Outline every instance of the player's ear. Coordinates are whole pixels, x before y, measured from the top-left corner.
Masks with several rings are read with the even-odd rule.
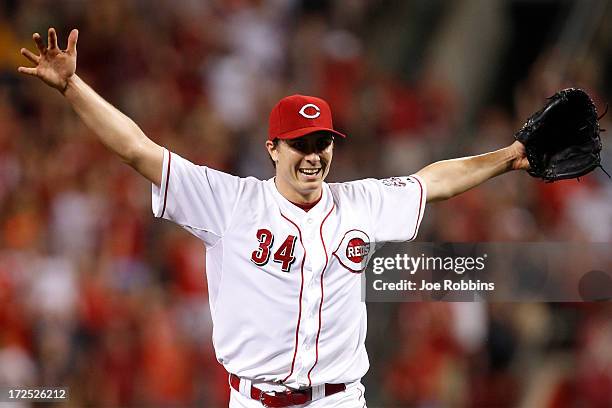
[[[269,154],[272,161],[275,162],[278,160],[278,146],[279,144],[277,140],[273,141],[267,140],[265,144],[266,148],[267,149]]]

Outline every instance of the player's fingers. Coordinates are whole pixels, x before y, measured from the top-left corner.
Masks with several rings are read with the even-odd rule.
[[[33,38],[41,54],[42,55],[46,53],[46,48],[44,43],[39,33],[34,33],[33,36]]]
[[[52,26],[48,31],[48,41],[49,49],[57,49],[58,47],[57,39],[57,35],[54,28]]]
[[[68,43],[67,50],[66,50],[69,54],[73,54],[76,53],[76,47],[78,39],[78,31],[77,29],[72,29],[68,38]]]
[[[20,67],[18,68],[18,72],[29,75],[37,76],[37,70],[36,68]]]
[[[27,49],[23,48],[20,51],[22,55],[32,62],[36,64],[38,64],[40,59],[40,57],[36,55]]]

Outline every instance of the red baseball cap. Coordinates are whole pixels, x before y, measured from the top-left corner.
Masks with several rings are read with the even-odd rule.
[[[272,110],[269,119],[269,135],[268,140],[281,139],[285,140],[298,138],[313,132],[322,131],[327,131],[342,137],[346,137],[345,135],[333,129],[332,117],[331,110],[327,102],[322,99],[315,97],[296,94],[281,99]]]

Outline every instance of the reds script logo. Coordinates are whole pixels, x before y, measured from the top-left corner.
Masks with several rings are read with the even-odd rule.
[[[361,273],[366,268],[371,252],[371,246],[369,237],[365,232],[356,229],[346,232],[340,244],[333,254],[337,258],[341,265],[353,273]]]
[[[306,118],[311,119],[312,119],[316,118],[320,116],[320,108],[312,103],[309,103],[305,105],[299,110],[299,114]],[[312,108],[308,110],[311,112],[314,110],[314,113],[307,113],[306,110],[308,108]]]

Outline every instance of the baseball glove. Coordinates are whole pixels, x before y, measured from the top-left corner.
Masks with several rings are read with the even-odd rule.
[[[524,144],[530,167],[528,173],[547,182],[581,177],[598,167],[605,171],[601,165],[600,152],[602,148],[600,136],[599,118],[594,103],[588,94],[581,89],[569,88],[560,91],[548,98],[548,103],[540,110],[531,116],[519,131],[515,135],[515,139]]]

